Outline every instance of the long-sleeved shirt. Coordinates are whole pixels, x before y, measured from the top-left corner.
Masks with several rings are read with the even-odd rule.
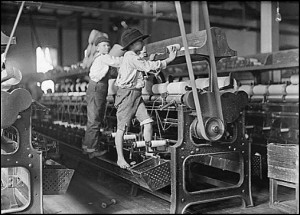
[[[108,54],[99,54],[97,55],[96,55],[91,67],[89,75],[90,79],[96,82],[100,81],[107,73],[109,69],[109,66],[116,67],[120,67],[121,63],[122,63],[123,57],[115,57]]]
[[[121,88],[134,89],[139,89],[144,87],[144,80],[143,75],[141,71],[148,72],[152,70],[156,70],[157,71],[161,69],[165,69],[167,65],[166,61],[164,60],[152,61],[146,60],[141,57],[134,52],[132,51],[127,51],[124,55],[124,57],[119,70],[117,79],[116,80],[116,85]]]

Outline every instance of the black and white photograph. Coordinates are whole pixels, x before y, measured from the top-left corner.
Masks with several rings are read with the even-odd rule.
[[[1,214],[299,214],[299,1],[1,1]]]

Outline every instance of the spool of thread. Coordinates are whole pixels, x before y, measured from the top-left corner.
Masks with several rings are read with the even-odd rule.
[[[76,91],[75,90],[75,84],[70,84],[69,90],[72,92]]]
[[[145,85],[142,89],[142,94],[145,95],[151,95],[153,94],[152,90],[153,82],[149,80],[146,80],[145,83]]]
[[[286,88],[286,93],[290,95],[299,95],[299,84],[290,84],[292,85],[288,85]]]
[[[110,95],[115,95],[117,92],[118,88],[115,84],[116,79],[109,79],[108,84],[108,95],[112,96]]]
[[[266,85],[262,85],[260,84],[253,87],[253,94],[256,95],[264,95],[268,93],[268,86]]]
[[[218,77],[218,87],[221,88],[225,86],[226,86],[225,81],[229,83],[227,84],[231,83],[230,82],[228,75],[227,77]],[[227,78],[227,81],[226,80]]]
[[[82,92],[86,92],[87,84],[88,83],[85,82],[81,83],[80,87],[81,91]]]
[[[268,87],[268,91],[269,95],[282,95],[286,94],[286,84],[273,84],[275,85],[271,85]]]
[[[253,86],[249,85],[243,85],[239,87],[238,90],[241,91],[245,91],[248,95],[249,96],[253,95]]]
[[[81,84],[80,83],[76,83],[75,87],[75,91],[78,92],[80,92],[80,86]]]
[[[292,75],[290,79],[292,85],[293,84],[294,85],[299,84],[299,74],[294,74],[296,75]]]
[[[167,87],[167,92],[170,94],[184,94],[186,93],[188,88],[186,87],[189,87],[189,83],[185,82],[178,82],[174,83],[169,83]]]
[[[165,146],[167,144],[167,140],[152,140],[149,146],[150,147],[154,147]],[[146,145],[145,141],[138,141],[134,142],[133,146],[137,148],[141,147],[145,147]]]
[[[169,83],[167,81],[166,83],[156,84],[155,83],[152,87],[152,90],[153,94],[159,94],[166,93],[167,91],[167,87]]]
[[[209,78],[199,78],[195,80],[195,82],[196,88],[201,89],[202,89],[209,86]]]

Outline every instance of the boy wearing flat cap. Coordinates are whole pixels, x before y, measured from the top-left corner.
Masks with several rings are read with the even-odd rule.
[[[148,113],[141,95],[141,91],[145,84],[142,72],[146,72],[147,73],[153,70],[158,71],[165,68],[171,62],[176,58],[176,49],[172,48],[168,58],[164,60],[152,61],[146,60],[140,56],[140,52],[143,50],[144,44],[143,40],[149,37],[149,35],[144,35],[137,29],[129,28],[123,32],[121,39],[123,50],[126,50],[123,60],[121,64],[116,82],[116,85],[119,87],[116,96],[115,105],[117,109],[117,131],[115,141],[118,156],[117,161],[118,166],[122,168],[127,168],[131,166],[125,161],[123,153],[123,138],[126,127],[130,125],[131,119],[135,116],[144,127],[144,138],[146,142],[150,142],[152,139],[152,120]]]
[[[108,54],[111,48],[109,39],[104,36],[100,36],[95,39],[96,51],[98,52],[96,53],[91,66],[89,74],[90,79],[86,93],[87,107],[87,128],[85,134],[85,138],[82,145],[83,153],[87,153],[90,158],[101,156],[107,152],[105,151],[101,151],[97,148],[98,144],[98,139],[100,135],[100,124],[103,122],[107,95],[108,91],[108,85],[109,67],[119,67],[122,61],[123,57],[114,57]]]

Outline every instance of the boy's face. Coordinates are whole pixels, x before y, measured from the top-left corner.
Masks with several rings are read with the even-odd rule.
[[[102,42],[98,44],[97,47],[97,51],[102,54],[108,54],[110,50],[111,47],[109,42]]]
[[[142,51],[142,50],[144,46],[144,41],[141,39],[137,41],[132,44],[131,49],[131,50],[135,52],[139,52]]]

